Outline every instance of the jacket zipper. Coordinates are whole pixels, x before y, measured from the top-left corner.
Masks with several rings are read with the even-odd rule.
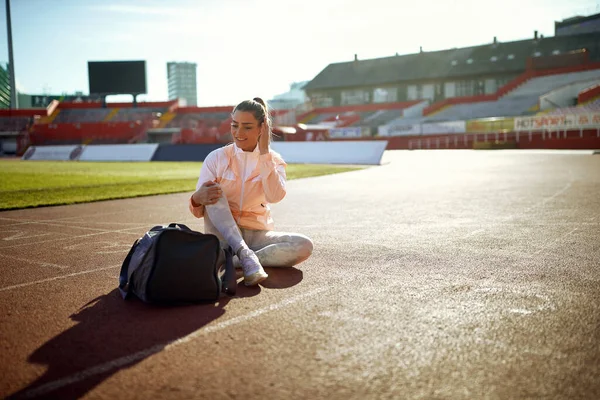
[[[237,223],[239,224],[242,216],[243,205],[244,191],[245,180],[246,180],[245,174],[247,163],[247,155],[243,153],[244,161],[244,165],[241,178],[242,180],[241,192],[240,199],[240,213],[238,217]]]

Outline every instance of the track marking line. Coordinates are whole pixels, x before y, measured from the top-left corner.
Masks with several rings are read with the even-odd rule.
[[[55,218],[47,219],[42,221],[48,222],[65,221],[75,219],[81,219],[81,222],[85,222],[89,219],[89,215],[85,214],[80,215],[67,217]],[[93,216],[95,217],[112,215],[126,213],[130,213],[130,210],[124,209],[126,210],[115,211],[100,213],[94,213]],[[165,207],[164,205],[156,206],[146,206],[142,208],[136,207],[136,210],[141,211],[154,209],[164,211]],[[0,219],[22,222],[27,219],[23,219],[4,217],[0,217]],[[89,204],[93,204],[97,202],[92,203],[81,203],[69,205],[59,205],[64,207],[73,206],[83,206]],[[114,199],[112,200],[105,200],[105,201],[128,200],[126,199]],[[185,208],[187,211],[187,202]],[[133,197],[128,199],[134,199]],[[8,212],[12,210],[7,210]]]
[[[547,250],[549,248],[561,240],[562,240],[573,233],[574,232],[578,230],[580,228],[574,228],[574,229],[556,239],[544,246],[532,254],[537,255],[543,251]]]
[[[81,238],[90,237],[101,235],[117,233],[130,234],[138,236],[141,236],[140,233],[134,232],[126,232],[130,230],[136,230],[145,229],[144,234],[148,229],[148,224],[142,226],[117,230],[93,233],[81,235],[70,236],[62,238],[56,238],[54,239],[35,242],[31,242],[12,245],[4,246],[0,246],[0,250],[8,248],[12,248],[16,247],[36,245],[42,243],[56,242],[60,241],[77,239]]]
[[[533,311],[525,309],[510,309],[509,312],[516,314],[527,315],[532,314],[533,312]]]
[[[93,228],[81,226],[76,226],[63,224],[53,223],[34,221],[27,221],[29,222],[25,222],[9,225],[13,228],[18,226],[33,225],[38,225],[53,226],[65,228],[69,228],[82,229],[100,231],[106,231],[106,229],[100,228]]]
[[[317,315],[330,318],[330,319],[357,324],[366,324],[374,326],[382,326],[381,322],[370,320],[365,318],[355,317],[344,315],[344,313],[340,312],[335,313],[330,311],[325,311],[317,314]]]
[[[568,190],[572,186],[573,180],[571,180],[563,187],[552,195],[541,200],[525,209],[517,214],[512,214],[508,216],[502,217],[499,220],[491,222],[486,228],[473,231],[462,237],[461,239],[465,239],[491,228],[505,223],[516,218],[520,215],[524,214],[530,211],[535,208],[543,206],[548,202],[559,196]]]
[[[473,231],[461,237],[460,239],[466,239],[470,237],[474,236],[485,231],[485,229],[479,229],[474,231]]]
[[[541,205],[545,205],[548,202],[559,196],[565,192],[572,186],[573,180],[570,180],[567,185],[557,192],[553,194],[553,195],[541,201]],[[528,211],[537,206],[537,204],[533,206],[525,210]]]
[[[26,398],[30,398],[46,394],[63,387],[83,380],[93,376],[102,374],[117,368],[126,366],[133,363],[147,358],[162,351],[168,351],[201,337],[224,329],[228,327],[242,323],[266,313],[277,310],[295,303],[303,299],[312,297],[331,288],[332,287],[321,287],[271,305],[262,308],[241,316],[235,317],[230,319],[216,324],[201,328],[179,339],[169,342],[163,344],[159,344],[133,354],[115,359],[84,370],[58,380],[52,381],[33,389],[24,392],[21,397]]]
[[[82,214],[69,217],[52,218],[43,220],[43,221],[47,222],[66,221],[76,219],[81,219],[81,222],[87,222],[91,216],[82,213]],[[118,211],[102,212],[94,213],[93,217],[121,214],[128,214],[132,212],[126,208]],[[137,211],[153,210],[164,211],[166,202],[165,204],[155,206],[151,205],[146,205],[143,207],[136,207]],[[186,194],[186,200],[182,203],[186,206],[181,208],[182,212],[185,210],[185,214],[189,215],[189,211],[187,211],[187,198],[193,192],[186,193],[180,192],[182,193],[168,193],[156,195],[157,196],[164,196],[180,194],[181,195]],[[99,203],[97,202],[90,203],[65,204],[54,206],[57,207],[68,207],[75,206],[84,207],[90,204]],[[0,217],[2,219],[12,221],[22,222],[28,219],[24,219],[5,217]],[[143,199],[143,197],[132,197],[124,199],[101,200],[104,201],[117,201],[124,200]],[[16,211],[18,210],[8,210],[5,212]],[[151,197],[150,195],[145,197]]]
[[[82,271],[65,275],[44,279],[36,281],[19,284],[0,288],[0,292],[5,291],[11,290],[43,283],[72,277],[91,273],[108,270],[114,268],[121,267],[120,263],[119,265],[113,265],[115,266],[104,267],[92,270]]]
[[[536,299],[540,301],[540,305],[533,305],[529,307],[511,308],[507,310],[509,312],[513,314],[524,315],[529,315],[534,313],[550,311],[556,311],[556,306],[550,297],[544,294],[536,293],[530,293],[517,290],[500,287],[482,287],[474,289],[474,293],[480,293],[484,296],[493,295],[511,294],[521,298],[520,300],[527,299]]]
[[[122,243],[111,241],[99,241],[94,244],[101,245],[98,251],[94,251],[95,254],[127,254],[132,245],[131,243]],[[74,251],[78,249],[83,248],[87,249],[91,245],[85,241],[84,243],[80,243],[63,247],[63,250],[70,251]]]
[[[24,262],[31,264],[34,264],[39,265],[43,267],[52,267],[57,268],[62,270],[67,269],[72,267],[51,263],[42,261],[38,261],[31,259],[18,257],[10,255],[0,253],[0,257],[10,258],[11,259]]]
[[[27,236],[27,232],[19,230],[6,230],[2,233],[16,232],[16,233],[10,236],[1,239],[7,241],[9,241],[23,239],[30,239],[36,237],[47,236],[52,234],[54,234],[49,232],[47,233],[34,234],[30,235]]]
[[[69,221],[65,223],[54,222],[53,220],[17,220],[12,224],[6,224],[2,227],[14,227],[23,225],[34,224],[38,224],[54,226],[65,227],[82,227],[78,225],[67,225],[70,224],[85,224],[106,225],[110,225],[111,227],[118,226],[136,225],[139,223],[121,222],[113,222],[93,221],[89,221],[89,217],[88,219],[80,221]],[[0,219],[11,220],[7,218],[0,218]],[[101,228],[88,228],[91,229],[103,229]]]

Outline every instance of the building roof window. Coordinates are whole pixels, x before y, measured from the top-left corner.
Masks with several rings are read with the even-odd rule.
[[[468,64],[472,64],[473,63],[473,59],[469,59],[465,62]]]
[[[541,56],[541,52],[537,51],[534,53],[535,58],[536,57],[537,57]]]
[[[451,63],[452,67],[453,66],[457,65],[457,61],[455,60],[454,59]]]
[[[498,60],[497,56],[492,56],[490,59],[491,62],[496,62]]]
[[[515,58],[514,54],[509,54],[507,57],[507,59],[511,60]]]
[[[555,50],[551,53],[554,55],[556,55],[560,54],[560,50]]]

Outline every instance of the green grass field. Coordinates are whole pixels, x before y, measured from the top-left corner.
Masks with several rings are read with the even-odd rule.
[[[195,188],[202,163],[198,162],[79,162],[0,160],[0,210],[6,210],[41,206],[69,204],[161,194],[181,192],[192,192]],[[344,166],[291,164],[287,166],[287,180],[345,172],[363,168]]]

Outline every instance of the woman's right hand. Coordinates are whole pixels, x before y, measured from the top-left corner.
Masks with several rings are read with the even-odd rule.
[[[223,195],[222,190],[219,184],[213,181],[207,181],[201,185],[201,186],[192,196],[194,203],[204,205],[208,205],[215,204],[219,199]]]

